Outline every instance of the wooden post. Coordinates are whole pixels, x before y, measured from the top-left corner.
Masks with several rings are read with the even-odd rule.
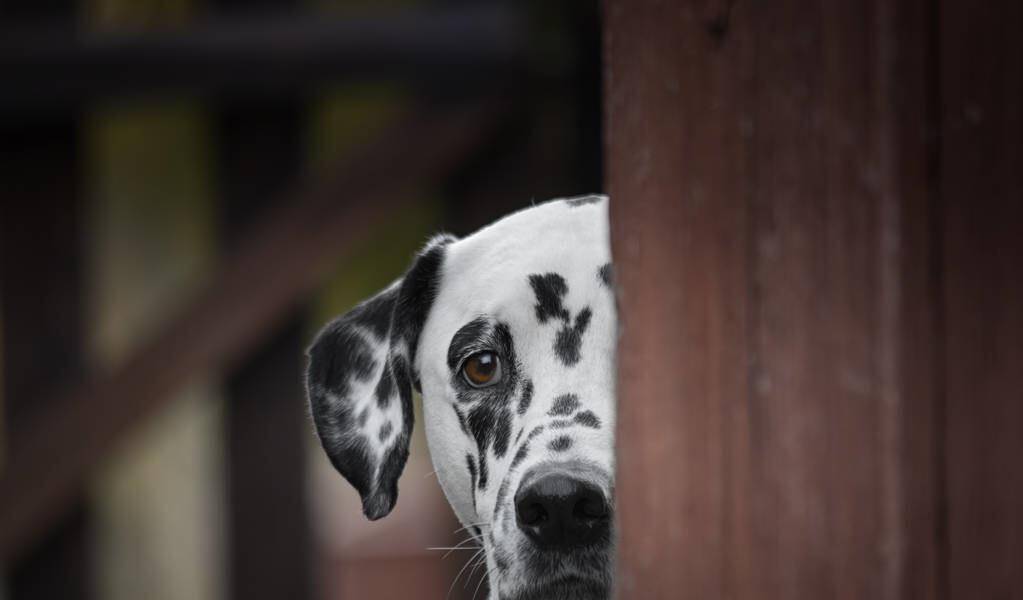
[[[1020,26],[1020,9],[1008,2],[993,2],[981,12],[915,0],[848,3],[645,1],[607,3],[605,13],[607,180],[612,200],[612,244],[620,288],[619,411],[619,591],[622,598],[788,598],[1017,597],[1023,590],[1023,538],[1018,511],[1023,483],[1012,463],[1023,455],[1020,371],[1023,293],[1018,274],[1023,239],[1020,214],[1020,41],[1009,33]]]
[[[79,383],[83,374],[83,329],[81,241],[82,209],[80,182],[79,130],[71,116],[13,126],[0,126],[0,250],[0,289],[3,293],[0,319],[3,350],[2,386],[5,464],[11,460],[9,438],[37,408],[37,398],[49,396],[58,386]],[[9,597],[15,600],[56,597],[90,598],[92,594],[92,553],[93,511],[83,494],[77,493],[62,518],[48,525],[19,558],[4,565]],[[0,462],[0,473],[7,467]]]
[[[942,250],[942,306],[945,316],[942,367],[937,379],[943,387],[947,501],[947,520],[942,529],[948,540],[948,598],[1023,598],[1023,469],[1020,464],[1023,453],[1023,238],[1023,41],[1017,33],[1023,28],[1023,7],[1017,2],[988,2],[976,6],[948,0],[941,2],[940,39],[940,186]]]
[[[10,461],[9,434],[33,408],[33,400],[60,385],[74,384],[82,377],[82,322],[81,215],[79,130],[73,110],[47,120],[0,123],[0,282],[2,293],[0,327],[3,348],[0,375],[4,433],[0,437],[6,447],[1,461]],[[14,600],[55,597],[92,598],[92,511],[85,498],[78,493],[66,514],[49,528],[21,558],[4,565],[8,597]],[[26,1],[13,0],[0,7],[0,21],[12,29],[28,25],[72,25],[75,15],[73,0]]]
[[[252,599],[289,597],[299,599],[312,597],[313,560],[305,488],[308,421],[302,399],[303,329],[298,311],[294,311],[266,342],[227,375],[225,416],[227,472],[229,598]],[[297,102],[290,100],[224,106],[220,133],[224,230],[229,246],[279,196],[299,179],[303,151],[302,140],[303,112]]]

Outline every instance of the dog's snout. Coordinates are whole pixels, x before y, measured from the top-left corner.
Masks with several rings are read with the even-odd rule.
[[[518,527],[539,546],[546,548],[572,548],[607,542],[610,525],[610,508],[601,489],[589,482],[561,473],[550,473],[534,479],[520,488],[515,497],[515,506]]]

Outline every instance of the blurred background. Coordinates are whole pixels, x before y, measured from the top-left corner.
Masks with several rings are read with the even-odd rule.
[[[482,569],[461,571],[474,551],[435,551],[465,541],[437,484],[419,427],[395,512],[376,524],[364,520],[357,495],[328,464],[312,431],[301,386],[305,346],[320,325],[398,277],[417,248],[438,229],[461,235],[534,200],[601,189],[599,23],[596,3],[302,0],[4,0],[0,5],[0,318],[2,368],[0,597],[129,599],[485,597]]]

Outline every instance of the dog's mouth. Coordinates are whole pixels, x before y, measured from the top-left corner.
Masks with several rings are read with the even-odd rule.
[[[591,551],[566,554],[534,553],[525,563],[525,583],[522,588],[509,595],[502,593],[501,598],[511,600],[605,600],[611,598],[611,569],[606,551],[589,550]]]
[[[573,575],[555,578],[545,583],[532,585],[511,595],[501,595],[501,599],[516,600],[608,600],[611,596],[611,590],[609,582],[595,578]]]

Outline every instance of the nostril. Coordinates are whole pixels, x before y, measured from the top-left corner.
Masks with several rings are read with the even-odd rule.
[[[608,507],[602,495],[595,493],[589,493],[582,496],[577,502],[573,510],[573,516],[578,519],[585,521],[596,521],[608,518]]]
[[[546,509],[541,504],[534,502],[522,503],[517,507],[518,519],[521,524],[532,527],[540,524],[549,519],[549,515]]]

